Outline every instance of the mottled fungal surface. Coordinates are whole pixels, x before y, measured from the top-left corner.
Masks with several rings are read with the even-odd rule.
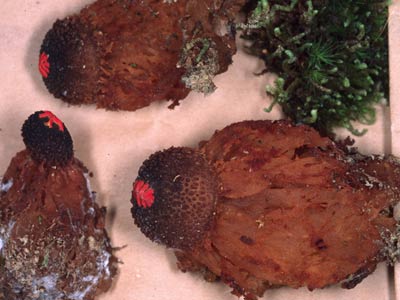
[[[165,244],[170,247],[185,249],[192,248],[204,238],[204,234],[210,229],[217,198],[217,179],[213,170],[202,155],[191,149],[182,147],[180,148],[172,148],[154,154],[144,163],[134,184],[132,201],[133,206],[132,211],[136,223],[147,237],[154,241]],[[151,200],[150,204],[146,204],[146,200]]]
[[[98,107],[113,110],[135,110],[148,105],[154,101],[165,100],[173,100],[172,108],[192,90],[204,93],[210,93],[216,88],[212,80],[214,75],[224,72],[232,61],[231,57],[236,52],[235,39],[234,20],[245,1],[241,0],[161,1],[99,0],[84,8],[77,14],[56,21],[45,37],[39,53],[39,71],[47,88],[54,96],[72,104],[88,104],[95,103]]]
[[[62,155],[62,165],[53,160],[54,156],[50,153],[51,161],[46,161],[45,153],[38,158],[31,154],[38,150],[38,144],[27,144],[27,149],[16,154],[3,177],[0,186],[0,299],[15,300],[92,300],[96,295],[109,289],[116,271],[116,261],[104,225],[105,210],[99,207],[95,202],[95,195],[90,189],[87,170],[81,162],[72,156],[67,159]],[[31,115],[25,123],[23,131],[24,139],[34,133],[40,137],[37,143],[45,141],[49,130],[68,132],[65,126],[53,113],[41,111]]]
[[[198,155],[202,155],[217,178],[217,203],[211,215],[213,219],[211,228],[203,233],[203,239],[195,245],[186,245],[175,250],[179,268],[184,271],[201,271],[207,280],[221,280],[232,287],[234,295],[242,295],[247,299],[254,299],[262,295],[266,289],[282,286],[297,288],[304,286],[313,289],[339,284],[344,288],[353,288],[374,270],[380,261],[392,263],[398,259],[399,253],[398,245],[399,227],[393,216],[393,206],[400,201],[400,164],[393,156],[365,156],[327,138],[323,138],[313,129],[304,125],[296,126],[287,121],[244,121],[229,126],[215,133],[209,141],[201,142],[198,150],[191,150]],[[150,176],[164,182],[163,171],[153,168]],[[143,164],[142,169],[158,160],[153,155]],[[174,212],[180,207],[175,203]],[[164,215],[170,212],[167,206]],[[144,224],[151,229],[153,224]]]

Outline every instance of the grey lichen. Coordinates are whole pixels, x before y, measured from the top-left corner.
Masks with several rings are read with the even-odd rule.
[[[182,80],[189,89],[206,94],[212,93],[217,88],[213,82],[213,77],[219,72],[218,54],[215,43],[211,40],[207,38],[197,38],[188,41],[182,51],[181,58],[177,65],[177,68],[185,68],[186,72],[182,77]]]
[[[393,232],[387,229],[381,230],[380,234],[381,236],[381,242],[383,242],[383,246],[381,251],[381,255],[384,257],[388,264],[392,266],[398,261],[399,261],[400,255],[400,224],[397,224],[395,229]]]

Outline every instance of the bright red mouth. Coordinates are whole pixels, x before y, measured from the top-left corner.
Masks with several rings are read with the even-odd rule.
[[[44,78],[47,78],[49,74],[50,70],[50,64],[48,61],[48,55],[44,52],[40,55],[39,64],[39,71]]]

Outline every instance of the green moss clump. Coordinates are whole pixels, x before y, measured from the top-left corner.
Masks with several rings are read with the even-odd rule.
[[[285,114],[296,122],[308,124],[316,128],[323,134],[331,134],[334,127],[345,127],[358,136],[367,130],[359,131],[352,126],[352,121],[358,121],[364,124],[372,124],[375,120],[375,112],[374,105],[388,98],[388,40],[387,36],[388,0],[360,0],[354,1],[338,0],[260,0],[255,2],[249,18],[247,29],[243,33],[243,37],[251,42],[248,51],[264,60],[268,70],[278,74],[275,86],[267,88],[267,92],[275,97],[273,103],[266,111],[270,111],[275,104],[280,104]]]

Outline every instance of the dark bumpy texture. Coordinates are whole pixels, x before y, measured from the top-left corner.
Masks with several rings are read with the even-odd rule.
[[[232,22],[245,0],[236,0],[216,1],[212,0],[164,1],[99,0],[85,8],[78,14],[56,22],[45,38],[39,55],[48,54],[49,68],[49,75],[43,78],[48,89],[56,97],[73,104],[82,104],[96,103],[98,107],[114,110],[135,110],[158,100],[174,100],[172,106],[178,104],[178,100],[183,99],[191,89],[206,93],[213,91],[215,87],[212,81],[213,75],[226,71],[232,56],[236,52],[234,31]]]
[[[147,237],[154,241],[163,243],[169,247],[183,249],[191,249],[203,239],[205,234],[210,228],[215,208],[217,189],[217,180],[214,173],[202,155],[190,148],[171,148],[164,151],[155,153],[147,160],[143,164],[139,171],[139,175],[136,181],[141,180],[149,184],[154,191],[155,200],[152,206],[148,208],[139,207],[134,196],[132,202],[133,206],[132,213],[136,223]]]
[[[87,34],[85,25],[79,22],[79,18],[73,17],[62,20],[57,20],[54,24],[52,29],[46,35],[40,50],[40,53],[48,56],[49,68],[48,78],[44,78],[44,82],[47,88],[55,97],[64,99],[68,102],[75,104],[83,102],[90,102],[95,101],[91,98],[87,97],[85,91],[94,90],[98,77],[95,68],[99,63],[91,37]]]
[[[392,263],[398,259],[399,226],[393,216],[393,206],[400,201],[400,166],[397,160],[391,157],[372,156],[367,157],[355,152],[348,152],[346,148],[320,136],[316,131],[307,126],[295,126],[286,121],[247,121],[234,124],[216,132],[209,141],[201,143],[200,151],[217,174],[219,185],[213,225],[202,241],[193,248],[176,251],[179,268],[185,271],[202,271],[208,281],[219,278],[233,288],[233,293],[252,299],[262,295],[266,289],[280,286],[320,288],[339,283],[345,288],[352,288],[375,269],[378,262],[385,261]],[[157,178],[160,185],[164,184],[162,175],[155,166],[148,178]],[[170,214],[167,209],[163,215]]]
[[[50,112],[42,111],[38,111],[31,115],[24,123],[22,127],[22,132],[23,140],[33,159],[39,162],[44,162],[50,165],[65,165],[73,156],[73,144],[72,139],[65,125]],[[59,127],[61,124],[62,128]]]

